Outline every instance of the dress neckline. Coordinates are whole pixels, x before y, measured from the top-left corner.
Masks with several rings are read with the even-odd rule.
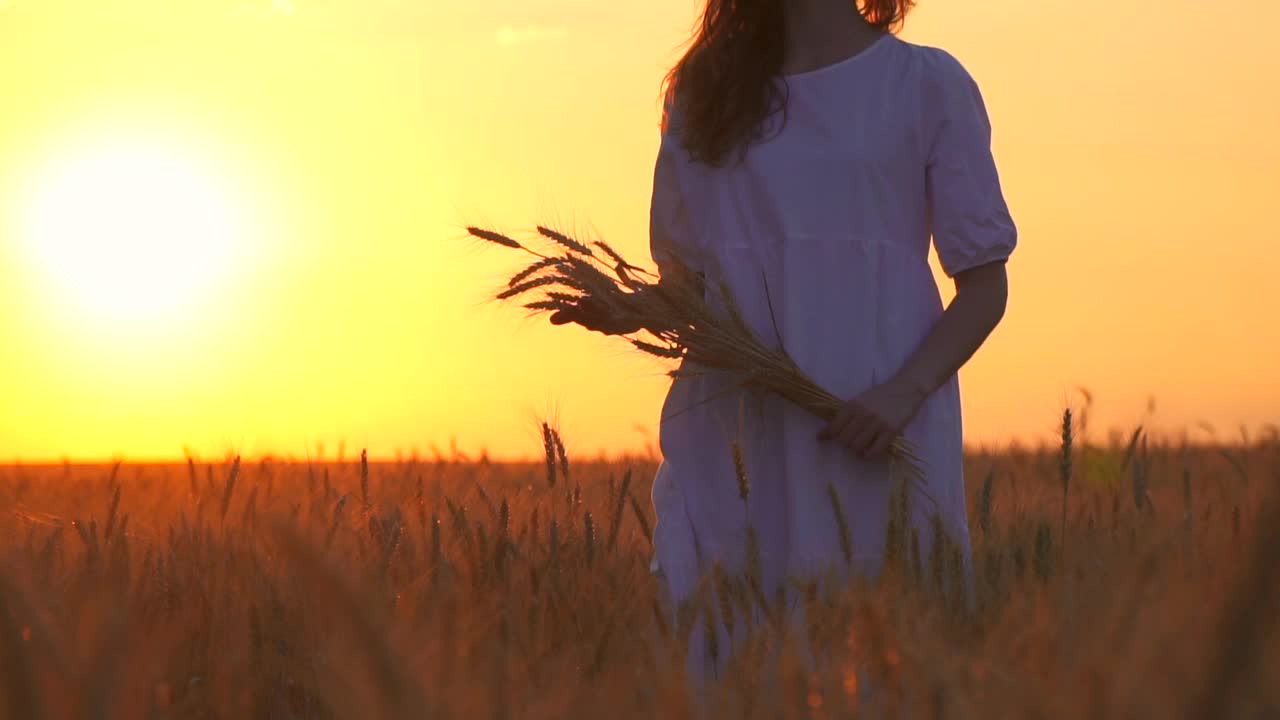
[[[874,41],[853,55],[821,67],[802,72],[782,74],[782,78],[787,80],[808,78],[824,74],[846,66],[852,65],[857,61],[863,59],[867,56],[872,54],[881,46],[888,45],[895,36],[891,33],[886,32]]]

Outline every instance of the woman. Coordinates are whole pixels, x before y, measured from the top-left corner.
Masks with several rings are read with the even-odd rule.
[[[670,273],[674,254],[709,279],[726,281],[759,336],[783,347],[816,382],[849,401],[832,422],[821,420],[779,399],[734,391],[732,380],[712,372],[676,379],[664,405],[659,441],[664,459],[654,483],[656,566],[675,605],[693,596],[701,576],[718,563],[732,572],[747,568],[747,527],[758,537],[760,570],[766,594],[794,579],[877,575],[884,553],[894,481],[887,450],[900,433],[913,444],[925,467],[924,487],[910,493],[909,518],[927,553],[935,515],[969,570],[969,539],[962,469],[961,407],[956,374],[1003,317],[1007,295],[1005,262],[1016,245],[1016,231],[1005,202],[991,151],[991,129],[980,90],[962,65],[944,50],[909,43],[893,36],[913,0],[708,0],[700,29],[687,53],[667,77],[667,101],[651,206],[651,250],[661,272]],[[606,333],[633,331],[589,305],[553,317]],[[927,259],[931,240],[957,292],[945,311]],[[735,443],[751,484],[745,501],[735,475]],[[706,655],[702,632],[693,633],[695,671]],[[844,538],[830,494],[834,493],[847,520]],[[721,626],[718,648],[732,647]]]

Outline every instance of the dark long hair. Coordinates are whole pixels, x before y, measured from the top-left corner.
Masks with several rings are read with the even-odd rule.
[[[786,84],[778,82],[785,54],[784,0],[708,0],[697,29],[683,58],[666,74],[662,85],[663,95],[681,115],[680,138],[694,160],[720,167],[731,152],[744,153],[749,145],[760,138],[763,121],[780,109],[785,113]],[[891,31],[900,25],[916,0],[848,0],[857,3],[859,11],[870,24],[883,31]]]

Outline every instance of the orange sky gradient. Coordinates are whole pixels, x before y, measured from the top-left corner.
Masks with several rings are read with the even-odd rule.
[[[648,202],[657,137],[658,81],[677,55],[698,7],[694,1],[494,0],[478,3],[395,0],[98,0],[0,0],[0,460],[153,459],[234,452],[299,456],[341,443],[380,458],[451,445],[504,458],[539,453],[534,420],[555,416],[573,453],[638,450],[652,442],[666,380],[657,364],[604,337],[536,322],[484,300],[521,258],[466,241],[460,228],[470,222],[518,231],[546,221],[593,227],[630,257],[646,258]],[[979,80],[995,125],[995,152],[1022,241],[1010,265],[1011,299],[1007,319],[962,374],[967,440],[981,444],[1045,439],[1078,385],[1094,391],[1094,436],[1139,422],[1208,440],[1203,421],[1228,438],[1280,421],[1280,237],[1275,218],[1280,180],[1280,57],[1270,48],[1280,3],[1239,1],[1212,18],[1190,0],[1085,4],[1063,0],[922,0],[903,37],[952,50]],[[134,268],[104,264],[102,277],[70,287],[32,231],[36,181],[95,148],[125,142],[174,147],[238,219],[234,252],[216,274],[195,260],[169,268],[204,275],[178,312],[104,311],[124,291],[145,299],[149,281]]]

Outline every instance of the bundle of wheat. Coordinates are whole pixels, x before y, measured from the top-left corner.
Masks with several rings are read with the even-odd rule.
[[[495,297],[500,300],[521,299],[525,308],[537,312],[571,311],[585,301],[605,311],[621,327],[635,330],[621,333],[635,348],[647,354],[670,359],[687,359],[689,363],[732,373],[743,386],[775,394],[825,419],[833,418],[845,402],[810,379],[783,348],[770,348],[745,320],[729,287],[721,281],[708,288],[703,278],[674,256],[670,258],[672,270],[661,277],[631,263],[604,241],[583,242],[552,228],[538,226],[537,233],[552,249],[544,254],[500,232],[476,227],[466,228],[471,237],[532,254],[537,259],[515,274]],[[910,443],[900,436],[892,444],[890,457],[922,485],[925,468]],[[669,372],[674,377],[698,371],[684,367]],[[640,335],[647,332],[656,342]]]

